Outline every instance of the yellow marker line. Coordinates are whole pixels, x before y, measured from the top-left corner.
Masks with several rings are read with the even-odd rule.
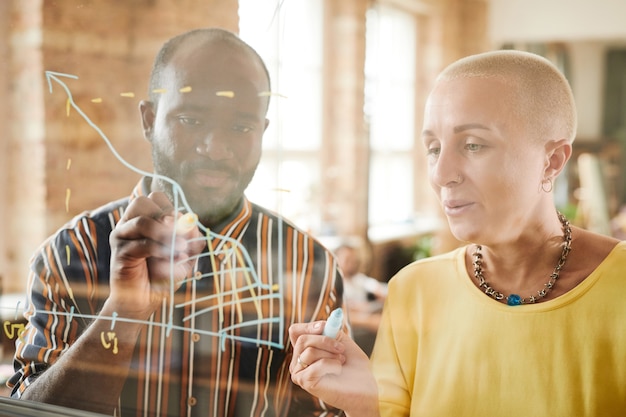
[[[249,290],[252,296],[255,307],[257,311],[257,316],[260,321],[263,317],[261,309],[261,306],[254,289],[250,275],[242,256],[241,251],[237,250],[237,247],[232,249],[235,250],[238,262],[241,264],[244,269],[244,274],[246,281],[250,288]]]
[[[179,88],[179,92],[183,93],[187,93],[192,91],[192,88],[189,86],[185,86],[187,87],[184,87],[180,89]]]
[[[71,104],[70,98],[69,97],[66,101],[66,116],[68,117],[70,116],[70,112]]]
[[[69,170],[71,166],[71,162],[72,162],[71,158],[68,158],[66,166],[66,170]]]
[[[269,91],[263,91],[259,93],[258,94],[259,97],[263,97],[276,96],[282,98],[286,98],[288,97],[282,94]]]
[[[109,349],[111,347],[110,343],[107,343],[104,336],[105,336],[105,332],[103,331],[100,336],[101,336],[101,342],[102,346],[106,349]]]
[[[69,212],[69,203],[71,194],[71,190],[68,188],[66,190],[66,198],[65,200],[66,212]]]
[[[209,255],[213,272],[214,286],[218,300],[219,318],[220,325],[224,320],[224,307],[223,302],[218,275],[218,271],[214,253],[212,245],[211,244],[210,231],[207,227],[207,242],[209,249]]]
[[[135,96],[136,95],[132,92],[122,92],[120,95],[120,96],[128,98],[134,98]]]
[[[67,264],[69,267],[70,263],[70,249],[69,245],[66,245],[65,247],[66,251]]]
[[[219,318],[220,326],[224,321],[224,310],[223,297],[221,291],[220,284],[218,276],[218,272],[214,270],[213,274],[215,291],[218,299],[218,304]]]
[[[216,94],[216,96],[223,97],[234,98],[235,94],[233,91],[217,91]]]
[[[283,192],[290,193],[291,191],[290,189],[280,188],[272,188],[271,191]]]
[[[95,98],[90,101],[93,103],[102,103],[103,99],[102,101],[102,98],[98,97],[99,98]]]
[[[158,94],[165,93],[167,90],[163,88],[156,88],[158,89],[153,89],[152,92],[156,94]]]
[[[230,272],[231,284],[231,290],[234,298],[238,316],[239,323],[243,323],[243,316],[241,303],[237,292],[236,271],[234,271],[234,267],[232,263],[232,259],[230,255],[227,258],[227,267]],[[227,249],[226,244],[224,244],[224,250],[226,253]]]

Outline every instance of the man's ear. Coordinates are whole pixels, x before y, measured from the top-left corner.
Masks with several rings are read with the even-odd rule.
[[[544,178],[555,178],[564,168],[567,162],[570,158],[572,154],[572,144],[566,139],[560,139],[558,140],[551,140],[547,142],[545,146],[546,156]]]
[[[145,100],[142,100],[139,104],[139,109],[141,116],[144,138],[150,142],[151,142],[155,119],[155,107],[153,102]]]

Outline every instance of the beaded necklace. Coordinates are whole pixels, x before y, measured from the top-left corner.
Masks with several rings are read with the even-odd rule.
[[[565,264],[567,257],[571,249],[571,228],[569,222],[565,216],[559,212],[557,212],[560,221],[562,225],[564,234],[563,239],[563,247],[561,255],[548,281],[541,290],[537,291],[537,295],[531,295],[525,299],[517,294],[511,294],[506,297],[506,303],[510,306],[515,306],[525,304],[532,304],[544,298],[553,287],[559,277],[560,272]],[[495,290],[485,281],[483,273],[482,262],[481,245],[477,245],[473,255],[473,259],[474,275],[478,282],[479,288],[483,289],[486,294],[498,301],[505,299],[504,294]]]

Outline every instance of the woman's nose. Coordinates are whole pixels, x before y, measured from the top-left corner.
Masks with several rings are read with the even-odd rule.
[[[453,186],[462,182],[463,178],[460,172],[460,161],[455,156],[453,150],[445,150],[442,148],[436,160],[432,163],[430,171],[430,177],[432,184],[441,187],[448,187]]]

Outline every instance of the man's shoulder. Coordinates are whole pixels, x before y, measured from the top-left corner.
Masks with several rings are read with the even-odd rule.
[[[252,219],[259,219],[259,216],[263,216],[271,220],[273,228],[278,230],[282,229],[282,233],[295,232],[313,241],[315,245],[329,252],[331,252],[320,242],[321,241],[310,232],[306,231],[281,214],[276,213],[276,212],[251,202],[252,210]]]
[[[274,211],[253,202],[249,202],[252,208],[252,212],[254,216],[260,214],[269,217],[273,219],[281,220],[291,225],[291,223],[288,219]]]
[[[85,212],[89,217],[95,218],[99,218],[103,216],[108,216],[112,213],[117,212],[121,212],[123,215],[123,212],[129,204],[130,197],[125,197],[107,203],[95,209]]]
[[[280,214],[274,211],[259,205],[255,203],[251,203],[252,208],[253,218],[260,216],[268,217],[275,225],[280,224],[288,228],[293,229],[301,233],[312,236],[309,232],[306,232],[287,218]]]
[[[62,235],[71,230],[84,229],[88,227],[87,225],[92,225],[101,230],[111,232],[123,214],[129,203],[129,197],[125,197],[105,204],[94,209],[85,211],[75,216],[55,232],[54,236]]]
[[[110,202],[92,210],[85,211],[75,216],[42,242],[33,255],[30,263],[37,264],[43,262],[52,253],[66,253],[70,256],[75,247],[87,252],[97,251],[103,255],[109,252],[109,235],[123,214],[129,202],[129,197]]]

